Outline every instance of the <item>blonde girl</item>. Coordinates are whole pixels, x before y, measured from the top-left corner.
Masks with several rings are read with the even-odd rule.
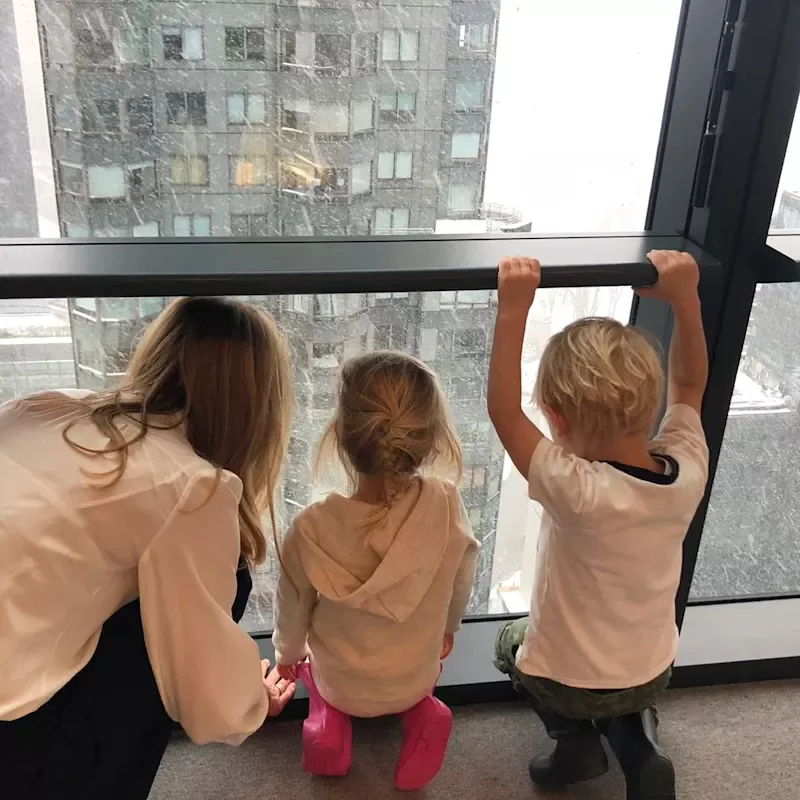
[[[400,352],[376,352],[349,360],[343,367],[337,410],[319,449],[323,457],[332,445],[352,480],[349,495],[334,493],[298,514],[283,544],[283,571],[278,590],[274,639],[280,675],[291,680],[296,674],[296,665],[310,656],[310,664],[301,670],[311,696],[311,708],[304,732],[304,765],[311,773],[345,775],[350,765],[350,716],[367,717],[403,713],[405,738],[394,776],[399,789],[419,789],[433,778],[442,764],[451,726],[450,711],[430,694],[466,608],[473,584],[478,544],[473,536],[455,483],[427,474],[427,468],[450,467],[456,477],[460,474],[462,456],[445,400],[434,373],[421,361]]]

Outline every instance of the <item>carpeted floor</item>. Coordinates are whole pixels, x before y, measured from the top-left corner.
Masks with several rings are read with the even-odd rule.
[[[662,742],[675,760],[678,776],[678,797],[682,800],[728,800],[732,798],[788,800],[800,796],[800,682],[732,686],[670,692],[661,705]],[[269,721],[264,730],[237,749],[220,746],[197,747],[184,739],[176,739],[168,750],[149,800],[258,800],[265,798],[287,800],[376,800],[403,796],[392,787],[392,773],[401,735],[397,720],[358,721],[355,726],[353,769],[346,779],[314,779],[300,771],[301,723]],[[456,707],[454,732],[444,769],[426,791],[413,795],[430,800],[528,800],[555,797],[595,800],[624,799],[623,783],[616,764],[605,778],[558,795],[535,792],[527,776],[527,761],[536,750],[549,744],[532,712],[521,703]]]

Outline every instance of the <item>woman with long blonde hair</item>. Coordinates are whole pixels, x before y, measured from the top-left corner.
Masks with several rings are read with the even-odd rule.
[[[332,446],[349,474],[352,489],[348,496],[334,493],[298,514],[284,542],[273,639],[280,675],[289,680],[296,678],[299,661],[303,680],[310,694],[310,712],[304,727],[304,767],[316,775],[343,775],[350,769],[350,716],[403,715],[404,739],[395,771],[395,785],[402,790],[420,789],[433,779],[442,765],[452,724],[450,710],[431,694],[472,592],[478,547],[457,488],[463,456],[438,379],[424,363],[401,352],[376,352],[353,358],[343,366],[338,407],[320,450],[323,461]],[[450,470],[455,483],[430,473],[436,467]]]
[[[183,298],[172,303],[147,329],[118,390],[103,392],[48,392],[16,400],[0,407],[0,747],[4,799],[69,797],[146,799],[175,720],[194,741],[239,743],[287,703],[294,689],[260,660],[257,644],[238,625],[250,586],[248,567],[264,561],[268,549],[261,518],[267,513],[275,531],[274,495],[288,441],[293,392],[288,346],[275,323],[261,310],[227,298]]]

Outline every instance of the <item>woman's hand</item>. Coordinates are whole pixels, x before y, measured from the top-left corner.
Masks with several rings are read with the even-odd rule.
[[[269,704],[268,716],[278,716],[295,694],[296,684],[292,681],[288,681],[282,678],[279,674],[278,669],[274,669],[270,672],[270,660],[264,659],[262,663],[264,685],[267,693]]]
[[[454,635],[451,633],[445,633],[443,640],[442,652],[441,650],[440,660],[444,660],[451,654],[454,644]]]

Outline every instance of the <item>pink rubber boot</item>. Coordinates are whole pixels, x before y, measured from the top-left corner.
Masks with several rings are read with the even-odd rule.
[[[346,776],[351,766],[352,738],[351,720],[349,716],[329,705],[320,695],[312,676],[310,664],[304,663],[298,666],[298,677],[306,686],[309,696],[309,714],[303,725],[303,747],[302,766],[305,771],[318,776]]]
[[[421,790],[437,775],[443,764],[449,739],[452,731],[452,714],[449,708],[431,694],[427,696],[415,706],[402,714],[403,734],[403,742],[395,770],[395,783],[398,790],[405,791]]]

